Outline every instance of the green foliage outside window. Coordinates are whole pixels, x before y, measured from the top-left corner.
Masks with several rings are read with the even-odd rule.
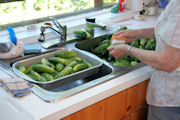
[[[96,0],[26,0],[17,2],[1,3],[0,6],[0,25],[19,22],[24,21],[41,18],[50,16],[59,15],[63,15],[61,14],[72,12],[76,12],[81,10],[85,10],[89,8],[94,8],[94,2]],[[102,0],[104,5],[115,3],[116,3],[117,0]]]
[[[103,4],[105,5],[117,3],[118,0],[103,0]]]

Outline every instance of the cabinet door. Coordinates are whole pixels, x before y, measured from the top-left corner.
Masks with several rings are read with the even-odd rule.
[[[83,109],[77,112],[62,119],[63,120],[146,120],[147,112],[146,93],[146,91],[149,80],[147,80],[134,86],[123,91],[112,96],[101,101]]]

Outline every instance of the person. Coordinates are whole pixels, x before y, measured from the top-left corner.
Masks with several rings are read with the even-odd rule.
[[[125,38],[127,43],[134,41],[140,38],[156,38],[156,49],[155,51],[139,49],[139,48],[132,47],[127,44],[123,44],[112,46],[108,48],[110,54],[116,58],[121,58],[128,55],[135,57],[144,63],[152,66],[153,72],[151,73],[151,77],[150,81],[148,85],[146,98],[148,105],[148,120],[180,120],[180,71],[178,67],[180,68],[180,0],[171,0],[164,11],[162,12],[157,21],[155,28],[151,28],[135,30],[129,30],[123,31],[113,34],[114,37],[115,35],[118,39]]]

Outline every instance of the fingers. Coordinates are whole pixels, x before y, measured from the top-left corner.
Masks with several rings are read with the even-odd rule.
[[[117,37],[117,39],[125,38],[129,36],[129,34],[125,31],[121,31],[123,32],[119,32],[112,35]]]
[[[119,44],[121,45],[116,45],[108,48],[109,52],[109,54],[115,57],[116,58],[121,58],[125,56],[127,56],[127,49],[129,46],[125,44]]]
[[[111,51],[114,49],[114,46],[111,46],[107,48],[110,52]]]
[[[119,54],[118,49],[118,45],[114,46],[112,46],[108,48],[109,52],[109,54],[115,57],[116,58],[118,58],[119,57],[118,52]]]

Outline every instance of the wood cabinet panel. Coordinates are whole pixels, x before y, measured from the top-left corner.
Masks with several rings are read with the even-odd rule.
[[[147,80],[123,91],[114,95],[99,102],[85,108],[62,119],[63,120],[144,120],[144,118],[146,118],[147,111],[146,102],[146,91],[149,80]]]

